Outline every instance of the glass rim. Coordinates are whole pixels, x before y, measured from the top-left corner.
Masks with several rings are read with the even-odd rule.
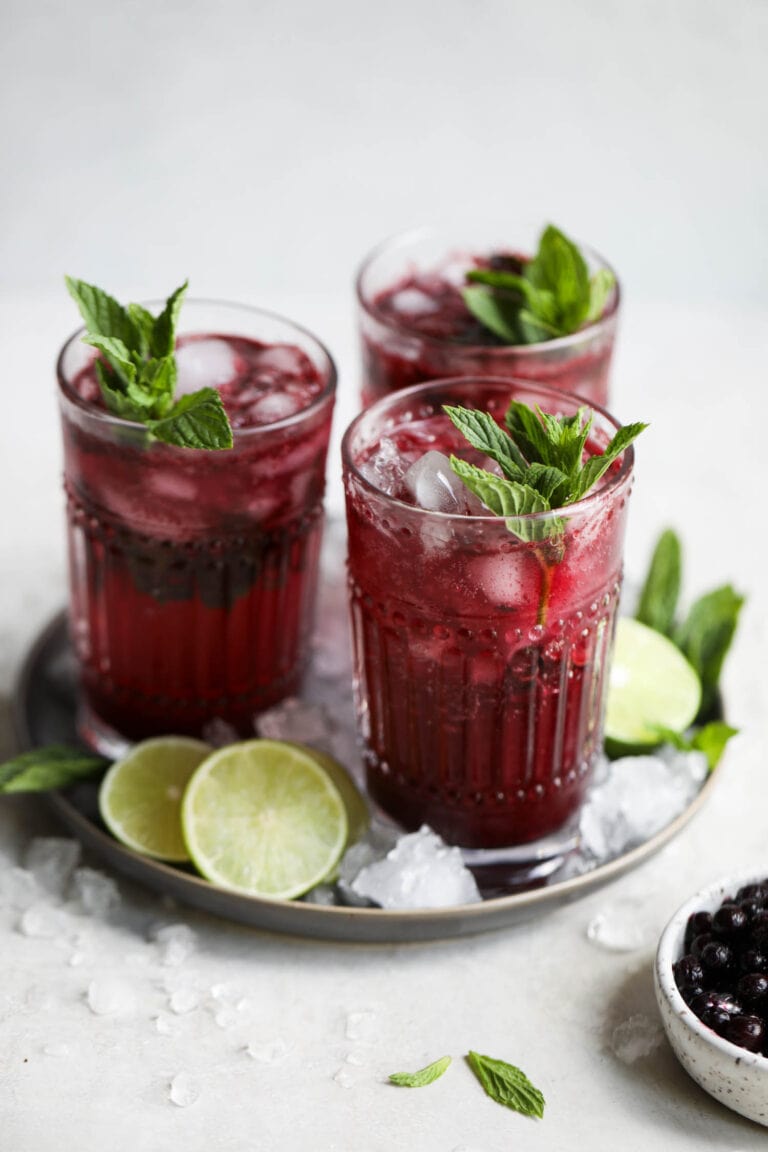
[[[614,291],[609,305],[599,318],[567,335],[530,344],[488,344],[460,343],[422,333],[404,323],[399,323],[390,315],[383,315],[366,293],[363,282],[368,272],[381,256],[420,240],[441,235],[440,230],[427,225],[389,235],[369,251],[360,264],[355,279],[355,293],[361,309],[378,323],[390,330],[404,335],[428,347],[438,349],[455,348],[468,354],[490,353],[501,358],[514,356],[523,359],[540,355],[548,349],[565,350],[600,331],[617,318],[622,296],[621,283],[615,270],[602,255],[589,246],[576,241],[580,251],[600,267],[611,272],[614,277]]]
[[[567,505],[546,511],[507,516],[490,513],[486,515],[470,515],[425,509],[389,494],[377,487],[362,473],[352,457],[352,441],[360,426],[372,414],[377,415],[381,410],[426,392],[460,384],[488,384],[546,394],[556,398],[566,398],[597,414],[617,432],[624,426],[604,408],[575,393],[567,392],[536,381],[489,375],[474,375],[442,378],[421,383],[394,392],[376,401],[353,418],[344,433],[341,444],[342,470],[348,473],[368,492],[376,495],[391,504],[415,514],[450,522],[460,522],[464,524],[503,524],[508,518],[533,523],[545,523],[584,511],[624,483],[631,476],[634,465],[634,444],[627,445],[622,454],[620,468],[598,487],[592,489],[579,500]]]
[[[267,424],[233,428],[233,440],[244,439],[284,429],[299,423],[320,409],[335,396],[338,379],[338,372],[334,359],[325,344],[307,328],[283,315],[257,306],[222,299],[193,297],[184,300],[184,305],[230,309],[235,312],[279,322],[305,337],[315,345],[327,363],[327,380],[321,392],[297,412]],[[80,325],[65,341],[56,359],[56,376],[61,397],[101,425],[118,429],[146,432],[146,425],[138,421],[132,421],[100,408],[85,400],[76,392],[64,371],[64,359],[71,348],[81,339],[86,330],[85,325]],[[165,300],[153,299],[142,302],[144,307],[151,308],[165,306]]]

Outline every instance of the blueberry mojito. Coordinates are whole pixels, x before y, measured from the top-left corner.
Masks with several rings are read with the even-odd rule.
[[[321,535],[325,466],[335,387],[335,366],[317,339],[287,321],[253,309],[216,303],[183,302],[184,287],[158,309],[120,305],[105,293],[80,281],[67,281],[86,325],[67,342],[57,364],[63,430],[70,564],[70,627],[82,681],[81,732],[105,751],[129,740],[164,732],[200,734],[209,720],[220,718],[245,735],[252,730],[252,715],[297,689],[307,660]]]

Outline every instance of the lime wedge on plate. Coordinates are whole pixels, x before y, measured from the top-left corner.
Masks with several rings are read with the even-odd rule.
[[[344,766],[329,755],[312,747],[298,743],[287,742],[309,756],[323,769],[337,789],[346,809],[348,825],[347,844],[352,844],[362,838],[370,823],[370,813],[366,802],[350,774]]]
[[[231,745],[212,753],[198,769],[187,787],[182,806],[182,828],[189,855],[202,875],[222,887],[270,899],[293,899],[323,880],[336,865],[346,845],[348,830],[346,809],[338,789],[312,756],[289,743],[260,739]]]
[[[126,757],[112,765],[103,779],[99,793],[99,810],[104,823],[117,840],[134,850],[145,855],[168,861],[186,861],[189,857],[182,835],[180,814],[183,794],[194,772],[212,751],[208,744],[186,737],[168,736],[148,740],[136,745]]]
[[[675,645],[666,637],[634,619],[619,618],[610,669],[605,722],[606,747],[610,754],[649,749],[660,743],[658,728],[665,728],[681,734],[694,722],[701,703],[701,685],[698,675]]]

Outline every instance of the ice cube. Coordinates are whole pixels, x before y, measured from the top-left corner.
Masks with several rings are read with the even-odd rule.
[[[245,1050],[250,1057],[260,1063],[271,1064],[283,1060],[289,1052],[289,1047],[285,1040],[279,1037],[265,1042],[251,1042],[246,1046]]]
[[[35,938],[52,939],[64,933],[68,925],[66,917],[61,909],[42,903],[36,903],[24,912],[19,922],[19,930],[22,935]]]
[[[260,736],[276,740],[289,740],[310,745],[326,751],[331,750],[335,726],[327,711],[322,705],[311,703],[295,698],[288,698],[276,706],[260,715],[256,722],[257,731]]]
[[[153,938],[160,947],[161,962],[168,967],[177,967],[184,963],[195,950],[197,937],[194,932],[185,924],[171,924],[158,929],[153,934]]]
[[[596,947],[613,952],[629,952],[643,947],[651,939],[649,928],[642,920],[640,907],[636,901],[615,904],[596,914],[587,925],[586,936]]]
[[[342,1067],[336,1073],[332,1079],[341,1087],[345,1089],[349,1089],[353,1087],[354,1083],[354,1078],[346,1068]]]
[[[266,425],[286,419],[300,411],[303,405],[301,398],[284,392],[267,392],[251,405],[248,410],[250,423],[258,425]]]
[[[657,1021],[644,1014],[640,1013],[631,1016],[616,1027],[613,1031],[611,1039],[611,1048],[615,1055],[625,1064],[633,1064],[639,1059],[649,1056],[661,1045],[663,1035],[661,1027]]]
[[[189,1013],[199,1006],[199,998],[197,993],[194,989],[186,988],[179,988],[173,992],[169,998],[169,1007],[174,1014],[179,1015]]]
[[[170,1082],[168,1094],[170,1101],[178,1107],[187,1107],[196,1102],[200,1095],[200,1091],[197,1081],[189,1073],[181,1071]]]
[[[218,388],[232,381],[237,376],[237,360],[235,352],[226,341],[215,339],[188,340],[176,350],[177,378],[175,393],[176,398],[199,390],[204,387]]]
[[[469,495],[468,491],[457,475],[451,470],[449,458],[437,450],[430,450],[409,467],[403,476],[402,482],[419,507],[429,511],[462,514],[466,507],[465,494]]]
[[[407,288],[394,293],[390,299],[389,303],[399,313],[405,315],[422,315],[432,313],[439,310],[439,303],[424,292],[415,288]]]
[[[404,475],[413,459],[400,451],[395,441],[385,435],[380,441],[374,454],[360,466],[360,470],[369,482],[382,492],[388,495],[394,495],[399,489]]]
[[[334,887],[330,885],[318,885],[304,896],[304,902],[318,906],[332,906],[336,904],[336,895]]]
[[[28,871],[32,873],[38,885],[54,895],[61,896],[67,886],[80,857],[80,844],[73,839],[54,837],[39,837],[32,840],[25,855],[24,864]]]
[[[27,870],[17,866],[13,866],[5,870],[0,871],[0,905],[20,910],[28,909],[40,897],[40,889],[34,875]]]
[[[263,370],[270,374],[300,378],[305,376],[311,365],[305,353],[298,346],[276,344],[266,348],[258,355],[257,368],[260,374]]]
[[[481,898],[472,873],[463,865],[460,848],[448,847],[428,826],[423,826],[419,831],[403,836],[383,860],[377,861],[362,868],[351,884],[354,894],[373,900],[383,908],[436,908],[479,902]]]
[[[482,556],[470,561],[467,569],[470,582],[493,604],[505,607],[518,606],[536,607],[539,603],[542,572],[536,561],[529,555],[518,552],[510,553],[501,552]]]
[[[136,995],[132,986],[127,982],[119,977],[113,976],[105,976],[91,982],[87,991],[87,1002],[92,1012],[97,1015],[122,1016],[131,1015],[136,1009]]]
[[[206,723],[202,731],[202,739],[216,749],[237,741],[239,737],[237,730],[221,717],[215,717]]]
[[[112,878],[97,870],[84,867],[75,870],[72,881],[71,890],[73,896],[79,903],[85,913],[104,918],[120,904],[120,893],[116,883]]]
[[[342,885],[349,887],[363,868],[383,859],[396,845],[398,837],[396,830],[373,821],[363,838],[348,848],[339,865],[339,880]]]
[[[603,782],[593,787],[581,813],[579,830],[582,852],[599,860],[610,859],[645,841],[662,829],[684,810],[697,794],[707,771],[706,759],[702,753],[666,749],[657,755],[627,757],[612,761]]]

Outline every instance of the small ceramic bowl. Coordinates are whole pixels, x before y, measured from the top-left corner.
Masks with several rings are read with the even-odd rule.
[[[768,1058],[745,1050],[720,1037],[697,1017],[684,1001],[675,983],[672,966],[683,954],[685,929],[689,916],[699,910],[714,912],[728,895],[732,896],[741,886],[762,881],[768,876],[768,864],[762,871],[727,878],[704,889],[691,898],[675,913],[662,934],[657,951],[654,982],[657,999],[668,1038],[677,1058],[691,1077],[712,1096],[729,1108],[764,1126],[768,1126]]]

